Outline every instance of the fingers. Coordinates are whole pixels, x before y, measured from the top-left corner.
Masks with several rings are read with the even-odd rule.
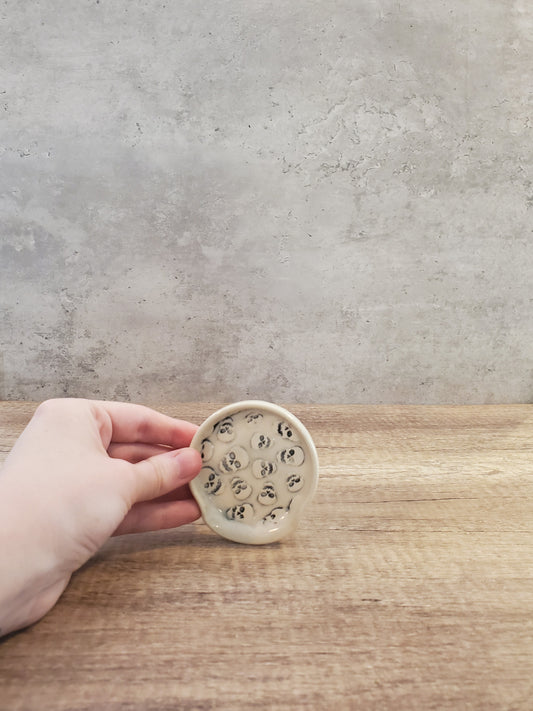
[[[200,517],[200,510],[195,500],[191,498],[186,500],[160,503],[144,502],[137,504],[131,509],[113,535],[120,535],[174,528],[194,521]]]
[[[201,455],[195,450],[187,448],[157,455],[134,464],[132,468],[133,478],[133,486],[130,492],[131,504],[147,501],[163,496],[185,485],[199,473],[202,465]]]
[[[151,500],[151,503],[162,502],[176,501],[188,499],[192,499],[193,497],[191,490],[188,484],[186,484],[168,493]]]
[[[116,443],[112,442],[106,451],[111,458],[122,459],[131,463],[136,463],[144,460],[156,455],[168,452],[170,448],[160,445],[156,445],[137,443]]]
[[[110,439],[112,442],[166,445],[174,449],[188,447],[198,427],[194,424],[165,415],[145,406],[126,403],[99,401],[98,405],[103,408],[110,418],[112,423],[112,434]]]

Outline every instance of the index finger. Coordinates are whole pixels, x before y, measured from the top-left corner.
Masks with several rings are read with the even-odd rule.
[[[120,402],[98,401],[99,405],[104,409],[111,419],[112,429],[111,442],[163,445],[176,449],[188,447],[198,427],[192,423],[165,415],[146,406]]]

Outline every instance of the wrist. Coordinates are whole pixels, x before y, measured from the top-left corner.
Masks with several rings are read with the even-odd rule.
[[[52,608],[68,581],[62,583],[55,557],[45,542],[45,538],[36,518],[28,515],[24,503],[11,486],[5,485],[0,476],[0,519],[2,523],[0,531],[0,636],[32,624],[38,620]]]

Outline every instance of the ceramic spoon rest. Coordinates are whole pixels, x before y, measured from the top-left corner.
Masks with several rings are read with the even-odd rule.
[[[306,504],[311,500],[318,482],[318,458],[311,436],[302,423],[289,411],[271,403],[260,401],[245,401],[232,404],[214,413],[202,424],[192,440],[191,446],[201,452],[203,465],[199,474],[190,484],[191,490],[200,507],[205,523],[214,531],[226,538],[240,543],[261,544],[277,541],[291,533],[296,527]]]

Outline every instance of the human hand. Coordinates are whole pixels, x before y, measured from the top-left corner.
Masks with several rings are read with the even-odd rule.
[[[115,535],[176,527],[193,521],[201,515],[187,484],[201,469],[201,455],[188,447],[197,428],[193,424],[166,416],[146,407],[132,404],[71,399],[48,400],[38,407],[32,419],[16,443],[0,472],[0,635],[31,624],[50,610],[66,587],[73,572],[86,562],[111,535]]]

